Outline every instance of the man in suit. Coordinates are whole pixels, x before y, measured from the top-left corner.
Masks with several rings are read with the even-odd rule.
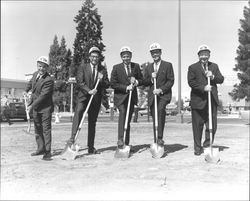
[[[158,122],[158,139],[155,140],[159,146],[164,146],[163,134],[165,125],[166,107],[171,101],[172,95],[172,87],[174,83],[174,73],[173,68],[171,63],[161,59],[162,51],[160,44],[156,43],[150,44],[150,52],[153,59],[153,63],[151,63],[146,67],[145,72],[145,76],[144,85],[149,86],[148,99],[148,104],[150,108],[151,114],[153,118],[153,129],[155,133],[155,116],[154,97],[155,93],[157,96]],[[156,77],[156,89],[154,89],[154,83],[153,81]]]
[[[132,116],[134,109],[134,105],[136,105],[138,100],[136,86],[141,85],[142,83],[142,76],[139,64],[130,61],[132,57],[132,52],[130,48],[126,46],[121,48],[120,54],[122,61],[122,63],[113,66],[111,77],[111,86],[114,90],[114,103],[119,110],[118,133],[118,140],[117,145],[120,150],[124,145],[129,145],[130,137],[130,124]],[[128,124],[126,134],[126,138],[124,143],[123,139],[126,113],[128,104],[129,91],[132,91],[131,103],[129,110]]]
[[[210,50],[207,45],[201,45],[198,49],[198,53],[199,61],[189,66],[188,73],[188,83],[191,88],[191,103],[190,101],[192,112],[192,124],[194,144],[194,155],[201,155],[203,152],[203,147],[208,147],[210,145],[210,141],[208,121],[208,92],[211,91],[212,118],[213,127],[212,129],[213,137],[212,141],[214,140],[214,136],[216,132],[217,128],[217,107],[219,104],[217,85],[223,83],[224,79],[219,69],[217,64],[208,61],[210,57]],[[205,134],[205,140],[202,148],[201,144],[203,127],[205,123],[206,127]],[[211,86],[208,85],[208,81],[209,77],[211,80]]]
[[[77,86],[79,90],[77,98],[77,103],[73,119],[72,131],[70,139],[68,141],[69,144],[73,144],[75,139],[76,134],[84,112],[90,99],[91,95],[93,95],[92,101],[88,111],[88,143],[87,141],[88,149],[88,154],[99,154],[99,152],[95,149],[94,144],[96,129],[96,123],[98,116],[101,104],[102,97],[104,93],[103,90],[109,87],[109,81],[108,77],[107,70],[104,66],[100,64],[100,60],[101,52],[98,47],[92,47],[89,51],[89,57],[90,63],[82,63],[79,67],[77,73]],[[96,82],[100,77],[100,81],[97,89],[94,89]]]
[[[28,111],[33,110],[33,116],[35,132],[35,136],[37,145],[37,149],[31,156],[43,155],[43,160],[51,160],[51,124],[53,108],[52,93],[53,95],[54,82],[52,78],[47,71],[48,71],[49,67],[49,62],[47,56],[42,56],[37,59],[37,71],[33,75],[32,79],[29,82],[23,95],[27,95],[27,92],[31,90],[32,94],[31,95],[31,101],[28,107]]]

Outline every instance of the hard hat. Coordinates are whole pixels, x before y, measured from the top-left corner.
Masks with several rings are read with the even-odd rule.
[[[131,47],[125,46],[123,46],[120,51],[120,55],[121,54],[124,52],[130,52],[132,55],[132,52],[130,48]]]
[[[45,63],[45,64],[49,65],[49,61],[47,56],[40,56],[37,60],[37,62]]]
[[[156,43],[154,43],[150,45],[150,51],[157,50],[161,50],[160,44]]]
[[[95,47],[91,47],[89,51],[89,54],[93,53],[91,52],[96,52],[100,53],[101,52],[99,48],[94,46]]]
[[[198,54],[202,51],[207,51],[211,52],[209,47],[206,45],[204,44],[200,46],[199,46],[198,51],[197,55]]]

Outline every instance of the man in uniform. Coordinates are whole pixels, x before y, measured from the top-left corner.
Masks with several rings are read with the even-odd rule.
[[[155,133],[155,116],[154,97],[155,93],[157,95],[157,99],[158,121],[158,139],[156,139],[158,145],[163,147],[164,143],[163,136],[165,124],[166,111],[166,106],[171,102],[172,94],[172,89],[174,82],[174,73],[173,68],[171,63],[161,59],[162,51],[160,44],[156,43],[150,44],[150,52],[153,59],[153,63],[151,63],[146,67],[145,72],[145,78],[144,85],[149,86],[148,99],[148,104],[150,108],[151,114],[153,118],[153,129]],[[156,77],[156,89],[154,89],[154,83],[153,81]]]
[[[27,97],[27,92],[31,90],[31,101],[28,107],[28,111],[33,110],[33,116],[35,131],[35,136],[37,145],[37,149],[31,156],[43,155],[43,160],[51,160],[51,124],[53,108],[53,103],[52,99],[54,84],[52,77],[48,74],[49,64],[48,57],[42,56],[37,59],[37,71],[33,75],[32,79],[29,82],[24,93]]]
[[[91,95],[93,95],[93,99],[88,111],[88,143],[87,141],[88,149],[88,154],[99,154],[99,152],[95,149],[94,144],[95,137],[96,131],[96,123],[101,105],[102,97],[104,93],[103,91],[109,87],[109,81],[108,77],[107,70],[104,66],[100,64],[100,60],[101,52],[98,47],[92,47],[89,51],[89,57],[90,63],[82,63],[78,69],[77,74],[77,85],[79,90],[77,98],[77,103],[73,119],[72,131],[70,139],[68,141],[69,145],[74,143],[76,134],[84,112],[90,99]],[[99,84],[97,88],[98,89],[94,89],[96,83],[99,78],[100,80]]]
[[[188,73],[188,83],[191,88],[191,103],[190,101],[192,112],[192,124],[194,144],[194,155],[201,155],[203,152],[203,148],[209,147],[210,143],[209,129],[208,122],[208,92],[211,92],[212,119],[212,124],[213,126],[212,131],[213,137],[212,141],[214,140],[214,136],[216,132],[217,128],[217,107],[219,104],[217,85],[223,83],[224,79],[218,67],[218,65],[209,61],[211,51],[207,45],[201,45],[198,49],[198,53],[199,61],[189,66]],[[201,145],[202,135],[204,124],[206,125],[205,136],[205,140],[202,147]],[[208,85],[208,79],[212,80],[211,81],[211,86]]]
[[[129,145],[130,137],[130,124],[135,105],[137,104],[138,98],[136,86],[141,85],[142,83],[142,76],[139,64],[131,62],[132,56],[132,52],[130,48],[126,46],[121,48],[120,55],[123,62],[113,66],[113,69],[111,75],[111,86],[114,90],[114,103],[119,110],[118,133],[118,140],[117,145],[120,150],[124,145]],[[126,114],[128,103],[129,91],[132,91],[131,104],[129,109],[129,113],[127,129],[125,143],[123,140],[124,131]]]

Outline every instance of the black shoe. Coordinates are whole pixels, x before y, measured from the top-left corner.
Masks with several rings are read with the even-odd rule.
[[[14,124],[12,122],[8,122],[9,126],[10,125]]]
[[[46,152],[42,151],[37,151],[32,153],[31,152],[31,156],[35,156],[42,155]]]
[[[203,152],[203,150],[198,150],[200,151],[196,151],[195,150],[194,155],[198,156],[202,154]]]
[[[118,148],[118,149],[122,149],[124,146],[124,144],[122,140],[118,140],[117,144]]]
[[[94,148],[89,148],[88,151],[89,154],[99,154],[101,153]]]
[[[47,161],[52,160],[51,157],[52,156],[50,152],[48,152],[44,154],[42,160],[46,160]]]
[[[158,145],[160,146],[164,146],[164,141],[162,139],[158,139],[157,142]]]

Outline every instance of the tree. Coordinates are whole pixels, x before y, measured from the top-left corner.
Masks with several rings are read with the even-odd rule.
[[[58,38],[56,34],[54,37],[53,43],[50,47],[49,58],[50,66],[49,73],[54,76],[56,76],[56,71],[57,67],[59,64],[59,59],[58,55],[61,53],[59,51],[60,47],[58,42]]]
[[[63,35],[61,39],[60,45],[59,45],[57,36],[55,35],[53,42],[53,43],[50,47],[49,59],[50,61],[50,72],[54,78],[54,83],[55,81],[54,88],[54,92],[53,96],[54,104],[59,106],[63,104],[61,103],[65,100],[67,104],[70,102],[70,87],[68,83],[67,83],[69,76],[70,72],[70,68],[72,64],[71,51],[72,50],[68,49],[67,50],[66,41]]]
[[[73,45],[74,49],[73,60],[75,66],[77,67],[82,61],[87,62],[88,62],[88,50],[93,46],[97,46],[103,53],[105,46],[102,42],[102,32],[103,24],[101,20],[101,16],[98,13],[98,12],[97,8],[93,8],[95,7],[95,5],[92,0],[85,0],[85,1],[82,6],[78,13],[79,14],[75,16],[74,21],[77,25],[76,29],[77,31],[75,40]],[[103,62],[104,58],[102,55],[101,62],[102,60]]]
[[[244,6],[244,19],[240,19],[241,28],[240,28],[238,33],[239,37],[239,41],[240,45],[238,46],[236,59],[237,63],[235,66],[234,71],[238,72],[237,75],[240,82],[239,84],[235,84],[233,90],[229,94],[233,99],[234,100],[246,99],[248,102],[250,99],[250,7],[250,1],[248,1],[249,7]]]

